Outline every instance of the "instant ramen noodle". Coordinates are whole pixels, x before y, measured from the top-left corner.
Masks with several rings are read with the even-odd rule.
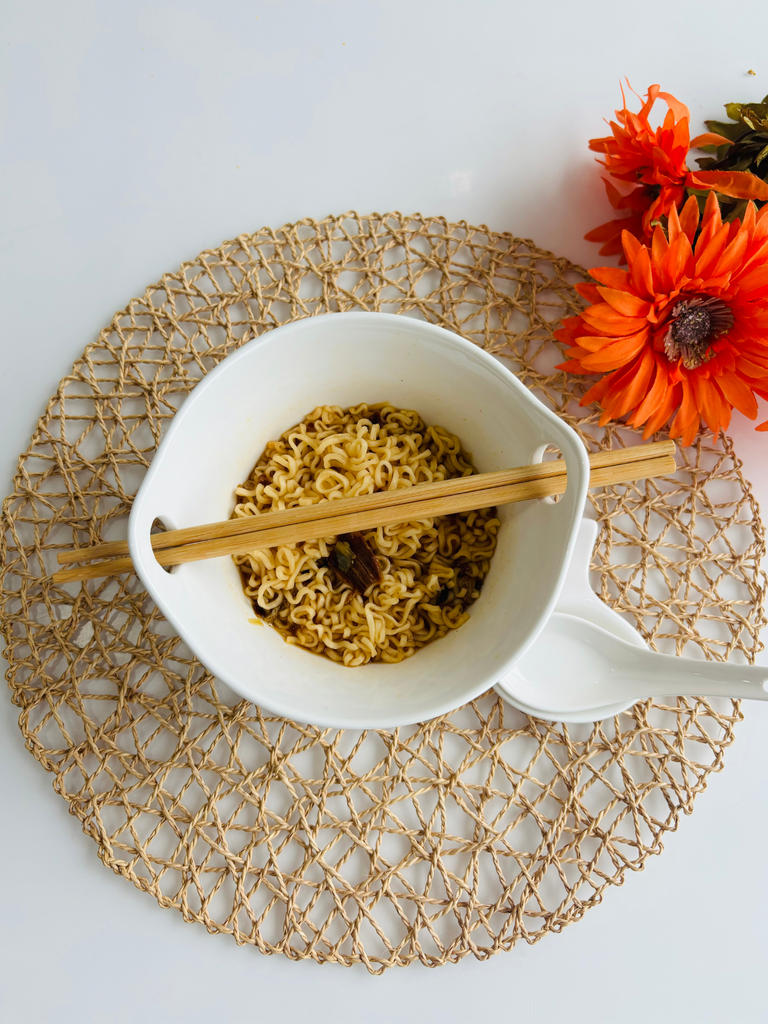
[[[479,596],[495,549],[499,521],[494,508],[406,522],[339,537],[330,537],[233,556],[257,617],[280,631],[288,642],[353,668],[375,662],[397,663],[467,622],[468,608]],[[351,407],[319,406],[277,440],[269,442],[247,481],[236,489],[235,516],[248,516],[470,475],[476,472],[458,437],[439,426],[427,426],[418,413],[384,403]]]

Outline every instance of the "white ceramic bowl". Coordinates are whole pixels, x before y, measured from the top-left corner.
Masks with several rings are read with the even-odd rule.
[[[449,331],[409,317],[370,313],[339,313],[299,320],[266,333],[227,358],[194,389],[174,418],[135,499],[129,523],[129,549],[138,574],[159,608],[208,670],[242,696],[281,716],[322,726],[388,728],[437,717],[480,695],[502,677],[532,644],[555,605],[570,559],[588,487],[589,468],[586,450],[574,432],[545,407],[495,358]],[[397,665],[375,664],[351,670],[286,643],[275,629],[251,623],[253,612],[230,557],[182,565],[169,574],[154,560],[149,533],[155,517],[172,529],[229,518],[234,506],[234,488],[246,479],[268,440],[275,438],[318,405],[383,402],[417,410],[425,420],[457,433],[481,473],[538,461],[549,443],[561,449],[568,469],[568,489],[558,503],[535,501],[502,508],[498,545],[485,585],[464,626]]]

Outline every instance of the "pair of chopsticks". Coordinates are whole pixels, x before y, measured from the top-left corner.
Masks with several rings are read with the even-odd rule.
[[[290,544],[400,523],[562,494],[566,489],[567,478],[565,462],[561,459],[503,471],[457,478],[395,490],[244,517],[153,535],[152,544],[157,561],[164,567],[216,557],[248,553],[252,550]],[[626,483],[675,472],[675,444],[672,440],[590,454],[590,488]],[[58,563],[73,566],[56,572],[51,579],[58,583],[79,581],[133,571],[127,541],[118,541],[59,552]]]

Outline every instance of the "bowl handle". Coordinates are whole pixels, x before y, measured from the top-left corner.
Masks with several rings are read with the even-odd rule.
[[[165,594],[169,595],[178,589],[179,581],[175,572],[169,572],[156,560],[151,541],[151,532],[154,522],[159,519],[168,529],[176,528],[172,517],[157,511],[158,506],[162,507],[161,495],[153,495],[150,486],[144,495],[141,487],[135,499],[128,525],[128,541],[130,553],[137,574],[151,595],[160,606],[162,611],[166,612],[162,599]]]
[[[549,613],[553,609],[560,592],[577,540],[579,525],[583,516],[589,483],[590,472],[589,457],[585,446],[575,431],[535,399],[537,408],[531,410],[539,428],[540,434],[539,439],[540,445],[533,454],[532,459],[540,458],[547,445],[554,445],[560,450],[567,467],[567,487],[559,501],[553,502],[543,501],[542,514],[562,522],[568,538],[562,556],[562,567],[559,581],[549,603]],[[548,612],[543,621],[548,617]]]
[[[560,514],[564,514],[563,505],[581,518],[589,484],[590,471],[589,458],[586,448],[576,433],[570,427],[558,420],[553,424],[547,415],[547,423],[541,424],[542,432],[542,440],[531,456],[532,462],[540,462],[546,449],[551,446],[558,448],[566,464],[567,474],[566,490],[559,500],[548,498],[539,499],[542,504],[555,508],[560,508]]]

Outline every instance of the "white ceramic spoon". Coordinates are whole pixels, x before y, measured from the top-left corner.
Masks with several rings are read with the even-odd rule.
[[[554,612],[521,665],[515,667],[507,678],[517,697],[553,717],[624,701],[634,702],[657,696],[719,696],[736,699],[768,700],[768,668],[711,662],[660,654],[633,645],[586,620],[572,615]]]
[[[590,584],[590,563],[598,532],[597,522],[583,518],[578,531],[571,562],[555,610],[589,620],[598,626],[641,648],[646,648],[645,642],[626,617],[613,610],[596,595]],[[569,723],[588,723],[612,717],[628,709],[633,703],[632,699],[588,709],[579,709],[571,713],[562,712],[554,716],[549,715],[540,708],[526,704],[514,691],[515,678],[511,669],[496,685],[496,691],[510,704],[527,715]],[[526,654],[518,665],[523,675],[527,675]]]

